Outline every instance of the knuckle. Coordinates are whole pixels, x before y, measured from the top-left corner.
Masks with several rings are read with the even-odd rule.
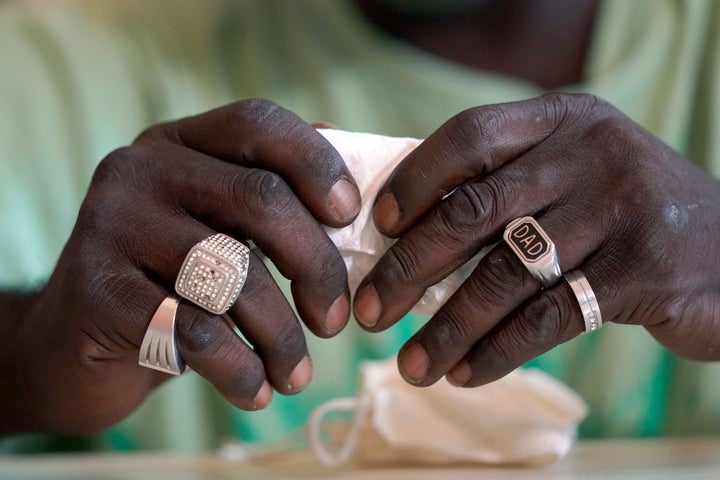
[[[611,142],[615,149],[628,154],[623,156],[623,159],[627,159],[631,162],[630,168],[635,168],[639,165],[631,159],[642,158],[646,156],[643,152],[649,148],[650,144],[650,140],[646,134],[638,128],[630,123],[627,118],[618,114],[614,115],[605,115],[598,118],[594,121],[588,129],[586,135],[590,141],[603,143]]]
[[[129,224],[134,219],[136,214],[121,201],[117,197],[113,192],[105,191],[100,192],[96,191],[88,194],[88,195],[81,205],[76,222],[76,226],[81,239],[91,240],[88,236],[98,235],[106,238],[113,235],[112,229],[108,229],[108,225],[114,224],[117,225]]]
[[[306,346],[304,334],[299,324],[294,323],[292,327],[278,329],[277,335],[274,338],[270,348],[272,352],[271,358],[279,358],[290,367],[294,367],[298,360],[302,358],[306,351]],[[260,346],[256,346],[261,356],[263,356],[264,349]]]
[[[228,122],[237,130],[242,131],[246,130],[249,126],[258,125],[267,125],[270,120],[279,111],[280,107],[270,100],[258,98],[253,98],[236,102],[228,106]]]
[[[441,203],[439,208],[437,209],[439,220],[445,233],[456,236],[460,241],[464,241],[468,233],[474,234],[483,221],[487,219],[489,211],[492,207],[492,202],[488,196],[488,189],[479,184],[466,184],[456,189],[446,201]]]
[[[347,271],[344,263],[338,252],[329,250],[322,245],[314,250],[319,253],[311,263],[315,269],[314,273],[317,277],[322,278],[326,285],[344,285],[347,281]]]
[[[142,149],[136,146],[126,146],[117,149],[108,154],[98,165],[95,170],[92,181],[93,186],[101,185],[126,178],[127,175],[132,173],[141,157]]]
[[[388,268],[384,270],[390,275],[390,282],[408,283],[413,284],[416,280],[416,275],[421,265],[421,261],[417,256],[411,242],[406,240],[396,242],[388,251],[386,255]]]
[[[285,181],[278,175],[270,171],[259,169],[251,169],[246,172],[238,175],[232,179],[230,188],[231,192],[230,196],[236,203],[235,207],[241,211],[246,210],[251,215],[259,218],[281,220],[290,218],[295,215],[296,211],[294,207],[295,196]]]
[[[569,322],[577,318],[568,299],[564,299],[562,296],[549,293],[538,296],[531,302],[527,306],[521,315],[522,319],[518,324],[524,327],[517,329],[518,336],[527,344],[546,347],[557,345],[570,336]]]
[[[458,138],[463,139],[467,145],[474,145],[476,148],[482,144],[482,139],[489,139],[501,132],[506,122],[507,118],[506,114],[502,108],[496,105],[490,105],[471,108],[462,112],[455,117],[455,125]]]
[[[166,140],[177,141],[177,138],[171,138],[171,133],[176,132],[176,130],[168,128],[169,124],[162,123],[150,126],[138,135],[133,143],[138,144],[151,143],[160,140]]]
[[[593,94],[581,93],[573,94],[553,92],[542,96],[544,110],[547,118],[553,125],[561,125],[568,116],[572,114],[573,116],[584,115],[594,110],[599,104],[603,104],[603,101]]]
[[[494,151],[491,147],[492,139],[500,135],[507,121],[506,113],[500,108],[496,106],[482,106],[466,110],[453,117],[449,126],[451,134],[447,138],[448,146],[458,154],[459,158],[475,157],[479,160],[472,163],[470,168],[474,168],[473,174],[478,175],[489,170],[494,161]]]
[[[515,363],[514,357],[516,352],[522,348],[522,342],[518,340],[518,336],[515,332],[515,328],[509,325],[503,330],[504,334],[488,335],[484,341],[484,345],[488,351],[485,357],[493,359],[492,364],[493,370],[504,369]]]
[[[144,149],[135,147],[124,147],[113,152],[103,159],[95,171],[90,188],[79,209],[74,232],[79,251],[90,257],[99,248],[114,248],[115,252],[127,257],[133,254],[127,242],[130,231],[126,228],[107,228],[111,226],[132,225],[139,226],[143,224],[148,213],[148,209],[138,207],[139,203],[148,202],[147,192],[143,192],[138,184],[146,184],[144,168],[145,156]]]
[[[492,251],[482,263],[482,275],[471,275],[470,280],[470,286],[483,301],[497,308],[507,304],[512,294],[528,277],[527,271],[508,249],[497,249]]]
[[[313,283],[313,288],[317,289],[316,293],[324,298],[338,293],[338,288],[344,286],[347,281],[347,271],[343,260],[340,255],[328,241],[326,237],[321,237],[315,242],[305,237],[304,242],[312,244],[307,250],[302,267],[303,270],[296,272],[296,278],[307,280]]]
[[[474,322],[471,316],[467,314],[467,310],[452,309],[452,310],[447,309],[443,313],[442,321],[437,324],[432,336],[432,342],[436,344],[441,351],[451,346],[455,346],[459,344],[466,345],[475,341],[475,333]]]
[[[223,336],[221,330],[225,327],[223,323],[218,321],[198,308],[184,308],[176,323],[177,333],[180,346],[185,350],[194,354],[200,353],[209,356],[221,355],[224,347],[222,340]]]
[[[458,240],[465,241],[468,234],[475,235],[480,231],[484,231],[486,226],[496,224],[498,212],[505,211],[507,192],[511,189],[495,176],[487,178],[480,182],[468,183],[458,188],[446,201],[441,203],[438,213],[446,231],[457,236]]]
[[[234,397],[240,397],[247,401],[251,401],[262,385],[266,378],[265,368],[259,357],[253,351],[248,350],[242,353],[238,359],[238,363],[234,365],[228,365],[229,368],[222,378],[215,379],[213,382],[221,394],[228,394]]]

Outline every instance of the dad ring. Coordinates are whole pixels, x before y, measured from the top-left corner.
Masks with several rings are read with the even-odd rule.
[[[576,297],[582,313],[585,325],[585,334],[598,330],[602,325],[602,318],[599,306],[595,294],[585,276],[581,271],[576,269],[565,274],[565,278],[572,289]]]
[[[246,280],[249,262],[249,249],[242,243],[226,235],[220,233],[208,237],[191,248],[186,257],[176,281],[175,290],[181,296],[203,308],[211,313],[221,315],[225,313],[236,300]]]
[[[562,277],[555,245],[534,218],[528,216],[516,219],[509,223],[504,232],[503,238],[530,273],[545,288],[553,287]]]

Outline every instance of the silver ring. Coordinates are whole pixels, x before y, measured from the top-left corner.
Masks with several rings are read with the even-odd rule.
[[[535,279],[545,288],[551,287],[560,281],[562,277],[555,245],[533,217],[525,216],[514,220],[507,225],[503,237],[505,241]]]
[[[602,327],[602,318],[597,298],[586,277],[580,270],[577,269],[565,274],[565,278],[572,289],[576,297],[582,313],[585,325],[585,334],[593,332]]]
[[[186,257],[176,281],[175,290],[182,297],[198,305],[211,313],[221,315],[225,313],[236,300],[246,280],[249,262],[249,249],[242,243],[224,234],[215,234],[203,240],[191,248]]]
[[[151,320],[142,342],[139,355],[139,365],[174,375],[179,375],[184,371],[186,366],[178,351],[175,324],[177,310],[180,300],[176,295],[171,294],[165,298],[156,311]]]

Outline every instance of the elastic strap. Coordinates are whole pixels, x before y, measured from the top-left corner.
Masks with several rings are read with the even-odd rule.
[[[372,400],[368,395],[358,398],[339,398],[331,400],[320,405],[312,412],[309,425],[311,446],[319,461],[327,467],[334,467],[344,464],[350,459],[356,448],[361,429],[370,413],[372,406]],[[331,452],[322,441],[322,423],[325,416],[332,412],[354,412],[354,417],[348,433],[340,448],[336,452]]]

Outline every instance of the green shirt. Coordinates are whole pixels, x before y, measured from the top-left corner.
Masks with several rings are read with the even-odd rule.
[[[70,232],[95,165],[114,148],[127,144],[150,124],[201,112],[244,97],[266,97],[311,121],[326,120],[348,130],[417,137],[427,136],[449,117],[471,106],[535,97],[544,91],[526,82],[449,63],[386,36],[367,23],[349,2],[336,0],[251,0],[200,2],[190,0],[120,1],[63,0],[52,2],[7,2],[0,4],[0,254],[0,285],[38,285],[48,277]],[[600,9],[582,84],[561,88],[570,92],[589,92],[601,96],[715,176],[720,176],[720,3],[709,0],[607,0]],[[596,334],[574,340],[531,362],[567,382],[590,402],[591,413],[580,429],[583,436],[641,436],[667,434],[718,433],[720,425],[720,365],[689,362],[665,351],[642,328],[609,325]],[[307,335],[315,369],[313,384],[299,396],[278,396],[265,412],[240,412],[223,401],[208,383],[195,374],[185,375],[158,389],[131,417],[92,440],[96,446],[115,448],[165,448],[187,451],[211,448],[228,435],[251,441],[279,438],[305,423],[310,409],[326,399],[354,394],[357,384],[357,364],[363,358],[382,358],[394,354],[422,320],[410,317],[385,333],[369,335],[353,325],[332,340],[321,340]]]

